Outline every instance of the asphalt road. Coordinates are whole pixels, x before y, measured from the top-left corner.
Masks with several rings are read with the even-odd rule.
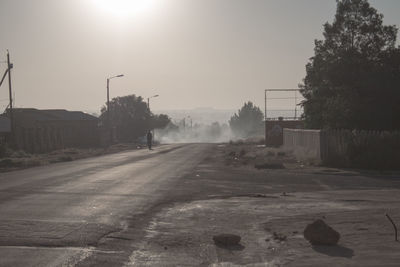
[[[383,175],[373,173],[331,169],[319,167],[256,170],[253,163],[229,158],[229,151],[241,148],[210,144],[179,144],[156,147],[154,151],[142,150],[130,151],[104,156],[0,174],[0,266],[209,266],[227,266],[224,262],[244,264],[264,263],[260,266],[273,266],[274,259],[282,260],[304,256],[305,262],[303,266],[321,266],[320,260],[331,263],[333,256],[317,252],[304,241],[301,235],[290,236],[286,245],[265,242],[276,231],[286,232],[295,230],[300,233],[308,221],[324,213],[335,227],[351,226],[342,228],[344,245],[354,250],[351,258],[341,257],[335,266],[347,265],[364,266],[366,262],[377,265],[366,256],[379,250],[375,245],[392,238],[391,228],[382,214],[389,209],[396,221],[400,220],[398,198],[400,187],[400,178],[399,174]],[[213,234],[227,231],[240,234],[243,238],[241,250],[227,250],[216,247],[212,240]],[[397,246],[381,252],[387,263],[398,263]],[[364,240],[355,239],[353,228],[357,223],[357,229],[363,229]],[[285,255],[287,251],[299,251],[293,255]],[[307,262],[310,258],[315,259],[314,265]],[[276,253],[280,248],[283,254]]]
[[[117,234],[128,228],[134,218],[144,216],[152,208],[167,197],[175,183],[194,168],[210,151],[210,145],[170,145],[159,147],[152,151],[144,150],[132,151],[87,159],[1,174],[0,179],[0,266],[70,266],[82,262],[96,254],[101,254],[115,262],[122,261],[126,253],[130,253],[131,249],[119,244],[127,239]],[[104,250],[97,246],[104,240],[110,241],[111,245]]]

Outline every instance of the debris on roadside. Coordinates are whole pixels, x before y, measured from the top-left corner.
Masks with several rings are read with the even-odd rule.
[[[276,240],[280,241],[282,242],[287,240],[287,236],[283,234],[275,232],[273,232],[273,239]]]
[[[385,215],[387,218],[391,223],[394,229],[395,233],[394,234],[396,243],[398,240],[398,232],[397,227],[393,220],[392,219],[389,214],[386,213]]]
[[[328,245],[332,246],[337,244],[340,238],[340,234],[335,230],[324,222],[323,220],[319,219],[312,223],[306,226],[306,227],[303,233],[305,239],[309,241],[312,245]]]

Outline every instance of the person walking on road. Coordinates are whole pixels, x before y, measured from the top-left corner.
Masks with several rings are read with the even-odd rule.
[[[149,150],[152,150],[152,140],[153,136],[151,132],[151,130],[149,130],[147,134],[147,145]]]

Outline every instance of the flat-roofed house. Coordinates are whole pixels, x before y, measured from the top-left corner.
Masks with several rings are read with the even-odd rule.
[[[40,110],[32,108],[13,108],[14,132],[14,144],[17,149],[21,149],[29,152],[36,153],[46,152],[58,149],[73,147],[81,148],[92,147],[99,145],[99,141],[98,118],[80,111],[70,111],[59,109]]]

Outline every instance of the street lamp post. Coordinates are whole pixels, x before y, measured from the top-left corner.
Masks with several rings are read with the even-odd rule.
[[[147,98],[147,103],[148,109],[150,112],[150,98],[154,98],[159,96],[160,95],[155,95]]]
[[[109,134],[109,141],[112,142],[112,137],[113,135],[111,131],[110,114],[110,109],[109,92],[109,84],[111,79],[116,78],[122,77],[125,75],[121,74],[119,75],[118,75],[107,78],[107,126]]]
[[[111,79],[116,78],[122,77],[125,75],[121,74],[120,75],[112,76],[114,77],[107,78],[107,123],[109,128],[110,124],[110,109],[109,92],[109,84]]]
[[[154,95],[152,96],[147,98],[147,105],[149,113],[150,113],[150,98],[154,98],[160,96],[158,95]],[[155,140],[155,130],[153,129],[152,128],[153,132],[152,130],[153,134],[153,140]]]

